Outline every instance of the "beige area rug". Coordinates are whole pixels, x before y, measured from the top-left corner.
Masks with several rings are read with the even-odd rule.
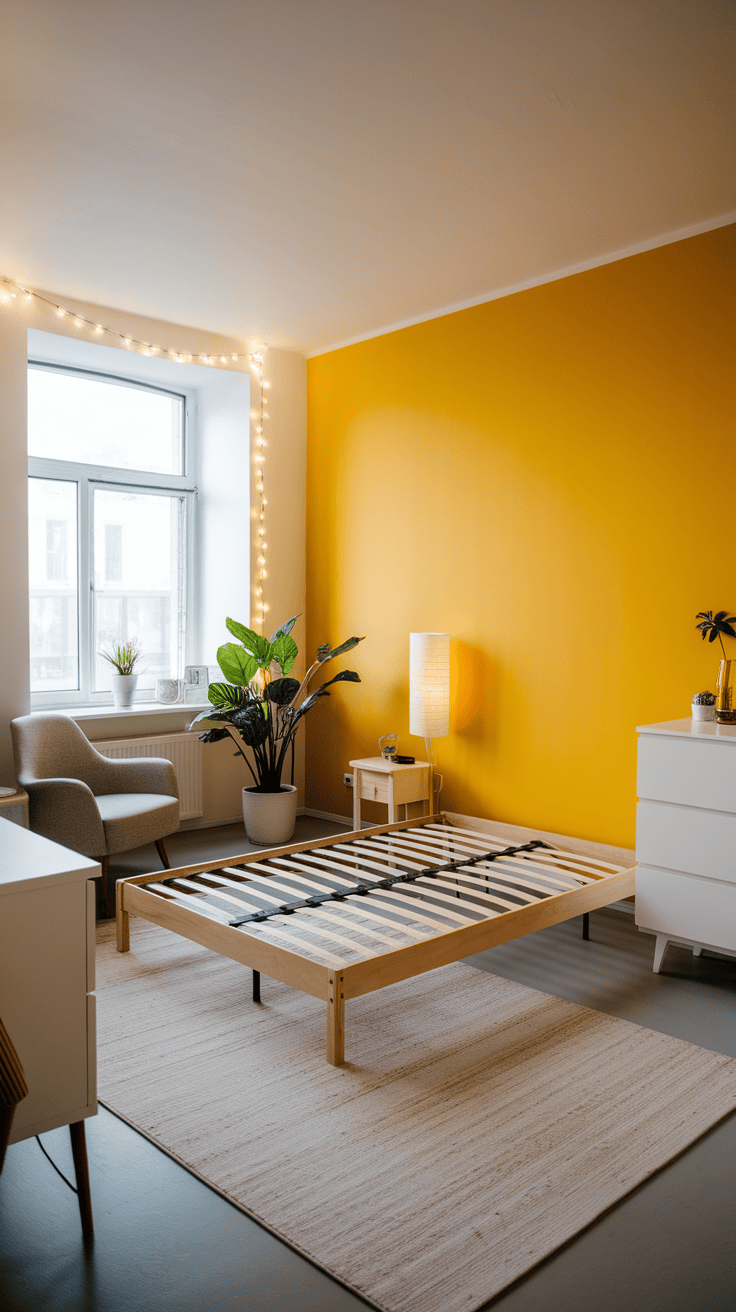
[[[377,1305],[392,1312],[458,1312],[476,1309],[578,1232],[736,1107],[736,1061],[457,964],[346,1003],[346,1067],[335,1069],[324,1060],[325,1005],[264,977],[260,1008],[250,1001],[251,972],[159,928],[131,918],[131,953],[118,955],[106,925],[98,952],[99,1089],[101,1098],[297,1249]]]

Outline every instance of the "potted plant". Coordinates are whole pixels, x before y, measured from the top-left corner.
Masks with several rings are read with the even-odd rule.
[[[713,612],[700,612],[695,618],[700,621],[696,626],[701,632],[704,641],[707,636],[710,643],[719,640],[724,658],[720,661],[716,689],[716,717],[719,723],[736,723],[736,711],[734,707],[733,688],[734,674],[736,674],[736,660],[727,659],[723,639],[723,635],[736,639],[736,632],[733,627],[736,622],[736,616],[729,616],[728,611],[722,610],[714,615]]]
[[[309,685],[316,671],[332,659],[353,649],[363,638],[352,637],[333,649],[328,643],[318,647],[317,656],[301,682],[289,676],[299,651],[291,632],[298,616],[292,617],[268,638],[227,617],[226,626],[236,640],[218,648],[217,661],[227,682],[210,683],[207,694],[214,710],[200,713],[189,726],[205,720],[214,726],[200,736],[205,744],[232,737],[255,782],[243,788],[243,815],[249,841],[270,846],[287,842],[294,832],[297,796],[294,784],[294,743],[299,724],[332,684],[343,681],[360,682],[358,673],[344,669],[310,694]],[[291,749],[291,783],[282,784],[282,774]],[[250,748],[252,759],[243,749]]]
[[[126,708],[131,706],[138,677],[134,667],[141,655],[141,650],[135,639],[113,645],[109,651],[103,650],[98,654],[113,667],[110,676],[114,705],[119,708]]]

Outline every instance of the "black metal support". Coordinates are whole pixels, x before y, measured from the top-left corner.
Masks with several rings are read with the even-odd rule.
[[[414,882],[418,879],[442,873],[450,873],[483,862],[488,862],[549,846],[541,840],[533,840],[525,844],[509,847],[501,851],[489,852],[441,864],[403,872],[397,875],[377,880],[373,884],[357,883],[353,887],[313,895],[274,907],[244,914],[228,922],[230,927],[238,927],[247,923],[261,923],[275,916],[292,914],[297,910],[318,906],[331,901],[343,901],[352,896],[366,896],[375,889],[388,889],[397,884]],[[402,853],[391,852],[389,856],[392,864],[399,867],[402,863]],[[408,857],[404,864],[410,863]]]
[[[260,972],[256,970],[252,970],[252,997],[254,1003],[260,1003],[261,999],[260,986]]]
[[[589,922],[590,918],[589,913],[584,913],[582,918],[583,922],[582,931],[582,936],[583,940],[588,941],[589,939]]]

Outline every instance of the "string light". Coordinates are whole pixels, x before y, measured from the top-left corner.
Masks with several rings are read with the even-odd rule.
[[[181,364],[192,363],[195,358],[192,353],[147,342],[90,319],[79,312],[62,305],[8,278],[0,276],[0,302],[10,307],[19,297],[27,304],[34,302],[47,306],[60,320],[70,316],[77,329],[89,331],[93,336],[111,339],[128,350],[149,357],[159,354]],[[196,357],[198,363],[216,367],[247,361],[252,379],[258,383],[258,405],[251,415],[256,422],[255,427],[257,452],[254,456],[256,501],[252,517],[264,526],[266,502],[264,479],[265,449],[268,444],[264,436],[264,423],[269,417],[265,404],[270,384],[264,377],[264,347],[257,347],[249,352],[212,355],[201,353]],[[264,600],[264,581],[268,578],[266,553],[267,548],[265,527],[260,527],[257,544],[257,569],[254,584],[256,619],[262,626],[271,606]]]
[[[255,617],[255,622],[263,627],[270,606],[264,599],[264,582],[267,578],[267,549],[265,521],[265,509],[267,502],[264,493],[264,467],[266,460],[264,449],[268,445],[263,435],[265,414],[265,393],[270,384],[263,378],[264,362],[263,348],[256,348],[250,352],[249,360],[252,379],[257,380],[259,389],[257,406],[250,412],[254,427],[256,451],[253,456],[257,502],[253,510],[253,517],[260,524],[256,541],[256,568],[253,588]]]
[[[35,301],[51,308],[59,319],[70,317],[77,328],[87,328],[96,336],[104,336],[124,345],[128,349],[134,349],[145,355],[164,354],[179,363],[191,363],[194,357],[190,354],[177,348],[168,348],[136,339],[115,329],[87,318],[80,313],[58,303],[8,278],[0,277],[0,302],[8,305],[19,298],[26,303]],[[232,353],[228,356],[201,354],[197,357],[199,362],[211,366],[245,361],[249,357],[244,353]],[[256,351],[258,365],[262,369],[263,359],[262,351]]]

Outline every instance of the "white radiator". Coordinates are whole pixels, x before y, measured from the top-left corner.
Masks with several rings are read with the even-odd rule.
[[[94,741],[93,746],[104,756],[117,759],[148,757],[167,758],[174,766],[179,786],[180,804],[180,820],[186,820],[201,816],[203,811],[202,766],[202,745],[196,735],[184,732],[165,735],[102,741]]]

